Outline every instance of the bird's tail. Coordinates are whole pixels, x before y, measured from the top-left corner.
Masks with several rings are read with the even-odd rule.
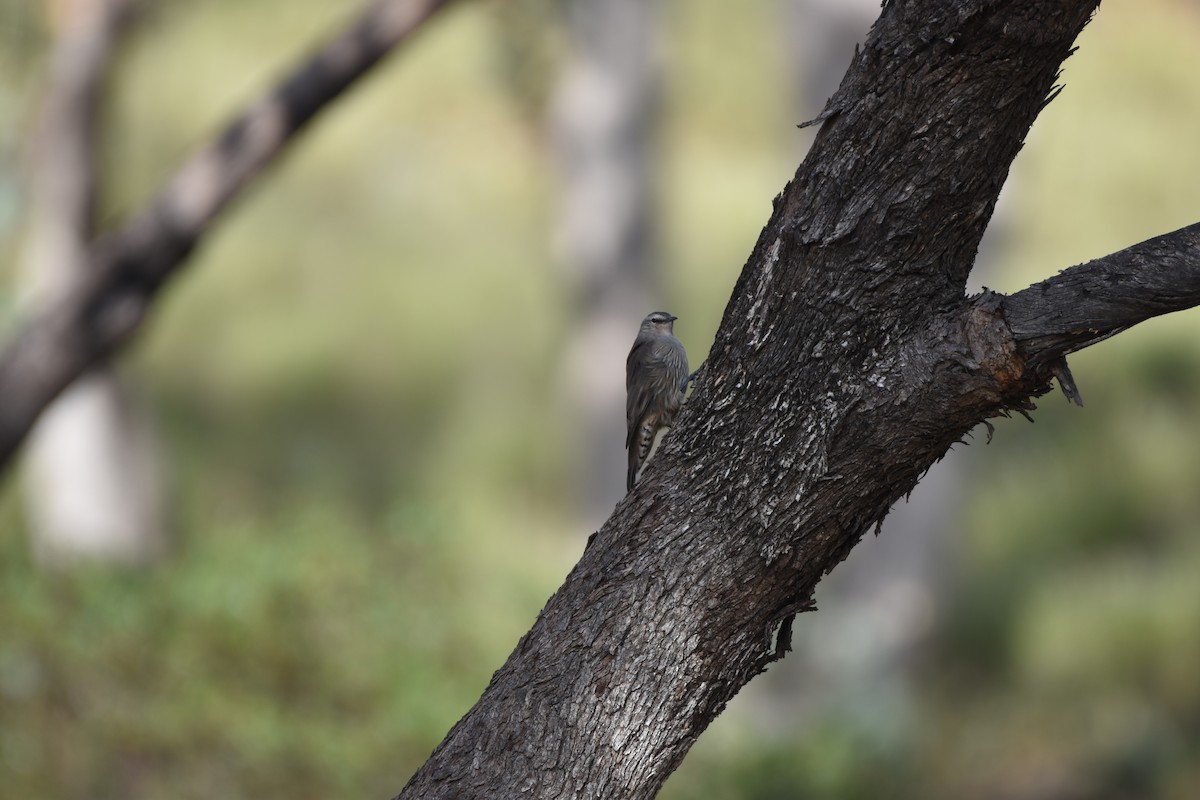
[[[656,430],[652,424],[642,424],[638,428],[634,437],[628,443],[627,492],[632,490],[636,482],[637,473],[649,454],[653,443]]]

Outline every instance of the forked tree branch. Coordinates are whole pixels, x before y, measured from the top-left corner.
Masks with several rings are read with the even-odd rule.
[[[139,328],[154,296],[227,206],[268,165],[282,153],[309,121],[451,0],[376,0],[352,25],[329,42],[232,123],[215,140],[188,160],[149,205],[122,229],[93,241],[88,249],[85,278],[44,303],[20,327],[0,359],[0,469],[7,465],[42,411],[75,378],[119,347]]]

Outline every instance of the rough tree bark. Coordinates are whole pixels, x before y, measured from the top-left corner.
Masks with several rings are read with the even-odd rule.
[[[932,468],[910,495],[889,514],[881,540],[858,550],[823,582],[818,592],[822,605],[821,620],[798,630],[797,653],[775,670],[771,680],[753,688],[750,713],[760,719],[782,721],[799,732],[823,725],[830,711],[846,703],[848,698],[875,697],[880,703],[908,704],[918,661],[931,629],[931,623],[956,570],[956,521],[962,496],[971,488],[965,465],[971,454],[950,452],[947,459]],[[796,118],[803,118],[838,88],[851,53],[863,43],[880,10],[879,0],[784,0],[780,8],[788,50]],[[978,286],[988,240],[995,242],[997,227],[994,215],[972,276]],[[813,126],[795,139],[794,146],[798,159],[807,151],[817,131]],[[864,633],[876,629],[879,636]]]
[[[457,723],[401,793],[400,798],[650,798],[735,693],[788,649],[793,615],[810,607],[813,588],[955,442],[988,417],[1029,409],[1055,375],[1078,401],[1063,356],[1157,314],[1200,304],[1200,224],[1062,273],[1014,295],[965,296],[965,282],[1000,188],[1029,127],[1051,96],[1059,68],[1098,0],[892,0],[821,116],[822,128],[804,163],[780,196],[739,280],[689,402],[638,487],[621,502],[473,708]]]

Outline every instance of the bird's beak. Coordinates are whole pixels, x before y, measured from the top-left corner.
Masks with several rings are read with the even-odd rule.
[[[672,315],[668,315],[668,321],[671,322],[675,321],[679,318],[677,317]]]

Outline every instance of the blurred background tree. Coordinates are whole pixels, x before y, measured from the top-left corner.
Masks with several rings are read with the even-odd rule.
[[[636,331],[645,312],[664,306],[657,202],[661,76],[658,21],[661,4],[647,0],[569,0],[564,5],[565,47],[549,118],[560,190],[555,237],[568,288],[569,312],[564,354],[567,403],[575,410],[570,451],[574,454],[574,499],[586,528],[599,528],[623,494],[620,472],[625,460],[625,380],[599,365],[622,364],[628,349],[628,331]]]
[[[386,796],[396,790],[476,696],[573,561],[591,529],[576,470],[583,408],[559,390],[565,342],[576,332],[578,302],[550,243],[564,211],[544,103],[571,60],[572,35],[554,3],[517,26],[501,4],[463,4],[325,117],[208,241],[125,363],[156,409],[176,486],[174,557],[148,573],[98,567],[58,576],[36,570],[15,481],[0,486],[0,782],[15,797]],[[874,692],[874,671],[849,691],[818,682],[814,695],[788,691],[803,678],[781,669],[756,682],[703,738],[663,794],[675,798],[894,797],[1099,798],[1200,796],[1200,492],[1200,350],[1195,313],[1156,320],[1071,360],[1087,410],[1048,395],[1036,426],[1004,421],[990,446],[964,449],[971,484],[957,491],[954,555],[909,586],[925,616],[906,689]],[[1010,243],[987,283],[1002,291],[1197,219],[1200,163],[1200,13],[1189,0],[1105,6],[1066,66],[1067,91],[1042,115],[1016,165]],[[818,113],[823,96],[797,111],[792,3],[695,0],[658,7],[660,86],[653,168],[661,304],[680,315],[679,334],[698,363],[776,192],[791,175],[803,141],[793,124]],[[97,213],[102,224],[136,209],[182,157],[353,9],[316,0],[181,0],[153,3],[116,64],[100,171],[110,190]],[[26,165],[52,40],[37,2],[0,5],[0,221],[0,327],[13,329],[17,242],[31,215]],[[885,615],[849,626],[830,672],[853,671],[900,629]],[[522,92],[513,92],[513,52],[536,47],[544,61]],[[855,550],[849,565],[911,535],[891,525]],[[592,377],[621,385],[625,340]],[[823,613],[799,618],[796,632],[820,638]]]
[[[53,402],[32,430],[22,464],[28,524],[36,557],[45,565],[66,569],[84,559],[145,565],[165,553],[167,538],[165,467],[154,429],[134,386],[110,363],[97,364]],[[53,34],[27,161],[28,208],[23,256],[23,304],[30,310],[45,306],[79,286],[89,270],[88,250],[97,231],[96,214],[104,188],[98,180],[97,158],[103,126],[108,69],[132,14],[128,0],[55,0],[44,5],[44,21]]]

